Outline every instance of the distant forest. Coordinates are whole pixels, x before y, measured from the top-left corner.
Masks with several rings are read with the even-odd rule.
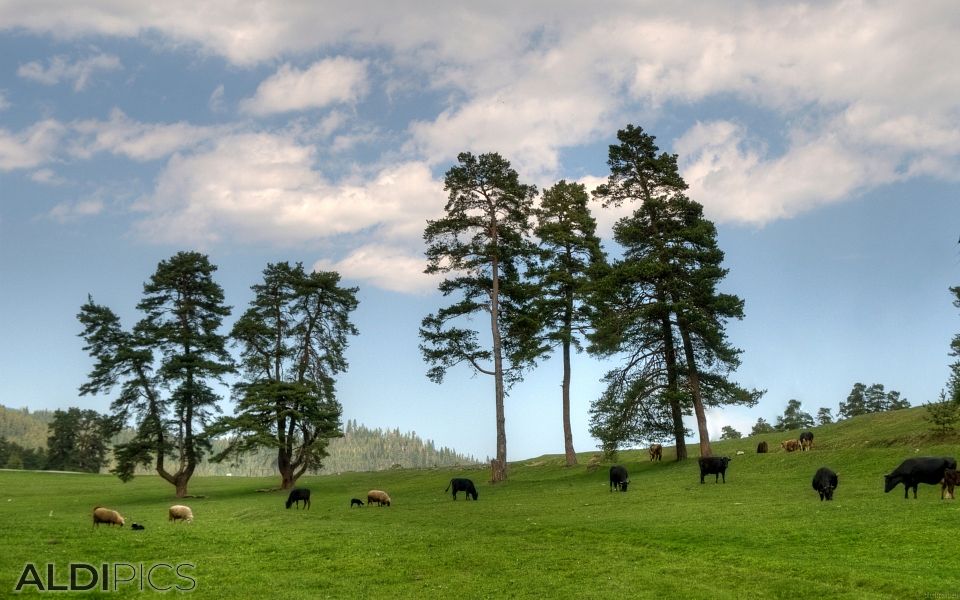
[[[423,468],[478,464],[478,460],[472,456],[461,454],[450,448],[444,447],[437,448],[432,440],[423,440],[414,432],[403,433],[398,429],[372,429],[349,419],[344,426],[344,437],[332,439],[328,449],[329,455],[324,461],[323,474],[350,471],[371,471],[395,468]],[[47,449],[48,424],[53,420],[53,411],[8,408],[0,405],[0,438],[26,449]],[[243,457],[239,462],[226,461],[216,464],[205,460],[196,470],[197,475],[269,476],[276,474],[276,451],[261,450]],[[124,430],[113,441],[121,442],[132,437],[132,431]],[[214,454],[226,446],[225,439],[214,442]],[[154,474],[153,469],[144,469],[141,474]],[[0,463],[0,468],[8,465]]]

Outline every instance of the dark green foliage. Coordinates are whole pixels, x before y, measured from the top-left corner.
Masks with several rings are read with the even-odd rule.
[[[583,185],[561,181],[544,192],[537,212],[537,225],[534,232],[540,241],[541,259],[534,273],[540,292],[535,304],[542,327],[541,335],[545,336],[550,347],[560,347],[562,353],[563,375],[561,386],[565,451],[568,467],[576,464],[570,421],[571,348],[581,351],[580,337],[589,325],[592,315],[587,299],[592,290],[593,281],[601,274],[606,262],[596,230],[596,223],[588,207],[589,197]]]
[[[293,266],[284,262],[266,266],[262,283],[252,286],[254,297],[248,309],[234,325],[231,335],[241,349],[244,380],[235,386],[236,415],[219,421],[213,432],[231,434],[229,446],[215,457],[217,461],[263,448],[275,449],[283,489],[291,488],[304,472],[320,470],[330,438],[339,437],[341,408],[335,394],[335,377],[348,369],[345,353],[349,336],[358,334],[348,316],[357,307],[356,288],[340,288],[340,275],[334,272],[306,272],[300,262]]]
[[[905,398],[901,398],[898,391],[885,392],[883,384],[875,384],[868,386],[858,382],[853,387],[845,402],[841,402],[839,406],[838,417],[844,419],[859,415],[909,408],[910,404]]]
[[[724,426],[721,431],[720,440],[726,440],[741,439],[743,435],[731,426]]]
[[[218,333],[222,320],[231,310],[225,305],[222,288],[213,280],[214,267],[205,255],[194,252],[181,252],[161,263],[144,287],[142,300],[137,307],[145,316],[130,331],[124,330],[114,312],[89,300],[77,316],[83,326],[84,349],[95,359],[95,366],[80,389],[81,394],[109,393],[116,386],[120,386],[119,396],[111,403],[120,420],[135,419],[138,433],[130,442],[115,447],[117,462],[114,472],[124,481],[133,477],[135,467],[154,461],[158,474],[176,487],[178,497],[186,496],[189,479],[211,444],[205,429],[215,412],[219,398],[208,384],[233,371],[232,361],[225,348],[225,337]],[[176,462],[174,471],[168,470],[168,459]]]
[[[97,473],[108,461],[109,443],[111,438],[120,430],[122,423],[116,418],[100,414],[93,410],[82,410],[74,406],[65,411],[61,410],[55,411],[53,420],[49,425],[49,436],[47,442],[47,469],[81,471]]]
[[[950,365],[950,376],[947,385],[947,397],[960,405],[960,332],[952,338],[949,355],[958,359]],[[950,291],[954,298],[953,304],[956,308],[960,308],[960,286],[950,287]]]
[[[941,391],[940,396],[940,401],[935,403],[925,403],[924,405],[927,411],[926,419],[932,426],[934,430],[939,433],[947,433],[953,431],[960,420],[960,402],[957,402],[947,397],[945,392]]]
[[[13,469],[35,470],[44,469],[46,462],[46,454],[42,448],[26,448],[15,442],[9,441],[4,437],[0,435],[0,468]]]
[[[752,436],[769,433],[776,431],[776,429],[762,418],[758,418],[757,421],[752,428],[750,435]]]
[[[817,425],[825,425],[830,424],[834,422],[832,414],[830,408],[822,407],[818,409],[816,417]]]
[[[518,175],[500,155],[460,153],[457,165],[447,170],[444,189],[449,193],[445,217],[428,223],[424,233],[428,264],[425,273],[450,275],[438,285],[444,296],[456,296],[453,303],[424,318],[420,327],[421,352],[429,367],[428,377],[438,383],[442,382],[448,369],[465,362],[474,372],[493,376],[495,387],[497,454],[494,481],[505,478],[506,446],[504,399],[507,390],[545,349],[539,336],[540,324],[531,305],[537,293],[536,287],[525,276],[537,256],[537,249],[530,239],[530,219],[537,188],[520,183]],[[489,319],[489,344],[480,341],[478,330],[457,325],[479,313]]]
[[[814,426],[814,420],[812,416],[801,410],[801,401],[794,399],[790,399],[783,415],[777,417],[777,422],[775,428],[778,431],[784,431],[810,428]]]
[[[612,265],[595,286],[593,302],[597,309],[594,333],[590,336],[591,351],[602,356],[620,355],[623,366],[606,374],[607,389],[592,407],[591,433],[607,448],[638,438],[650,441],[672,436],[676,443],[678,460],[686,458],[684,415],[694,412],[699,432],[701,454],[710,456],[705,407],[729,404],[753,405],[763,392],[743,389],[727,378],[739,364],[740,350],[727,343],[724,325],[729,318],[743,318],[743,301],[731,294],[719,293],[718,286],[728,271],[721,266],[724,254],[717,246],[715,225],[704,217],[702,206],[685,196],[686,185],[679,174],[676,155],[660,153],[654,137],[631,125],[617,133],[619,144],[610,146],[608,164],[611,170],[607,183],[598,187],[593,196],[608,206],[630,201],[639,205],[631,215],[623,218],[614,226],[614,238],[623,248],[623,258]]]

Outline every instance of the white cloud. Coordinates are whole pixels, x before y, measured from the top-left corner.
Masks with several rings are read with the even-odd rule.
[[[34,168],[53,159],[60,143],[66,132],[66,128],[56,120],[48,119],[37,123],[15,134],[0,127],[0,171],[10,171],[16,169]]]
[[[334,104],[355,102],[366,94],[369,86],[366,61],[342,57],[337,57],[316,62],[307,69],[302,71],[287,64],[281,66],[276,73],[261,83],[258,87],[255,96],[241,102],[241,109],[245,112],[256,115],[262,115],[321,108]]]
[[[421,238],[426,219],[436,217],[446,201],[441,182],[435,180],[426,164],[415,162],[392,165],[366,175],[357,174],[338,182],[327,181],[316,168],[316,150],[289,137],[265,133],[234,134],[217,140],[213,147],[191,154],[176,154],[159,177],[153,194],[139,203],[138,210],[144,213],[137,230],[153,241],[207,245],[238,240],[267,242],[279,245],[300,244],[350,236],[362,246],[371,238],[390,248],[421,248]],[[364,263],[357,255],[352,262],[371,271],[369,255]],[[397,263],[396,253],[390,259]]]
[[[3,90],[0,90],[0,111],[6,110],[11,107],[11,104],[7,98]]]
[[[403,248],[375,243],[371,243],[355,249],[340,261],[320,260],[314,264],[314,270],[333,270],[350,279],[367,281],[383,289],[406,293],[425,293],[435,290],[438,284],[438,277],[423,274],[426,264],[422,250],[418,252],[409,248]]]
[[[72,141],[71,150],[72,155],[82,158],[90,158],[94,153],[107,152],[124,156],[137,161],[146,161],[164,158],[175,152],[196,146],[225,131],[227,127],[208,127],[196,126],[185,123],[162,124],[142,123],[131,119],[119,109],[113,109],[108,121],[92,120],[79,121],[71,124],[72,128],[80,137]]]
[[[223,84],[221,84],[212,92],[208,100],[208,106],[212,112],[216,113],[223,112],[224,108],[224,97],[225,89]]]
[[[47,214],[48,217],[61,223],[73,221],[83,218],[95,216],[101,213],[104,209],[104,202],[99,199],[94,198],[73,202],[66,202],[58,204],[51,209]]]
[[[73,81],[74,92],[84,91],[95,72],[119,70],[123,67],[117,55],[101,54],[70,62],[68,58],[63,56],[56,56],[48,59],[46,67],[38,61],[34,61],[21,65],[16,72],[21,77],[46,85],[55,85],[63,81]]]
[[[47,185],[60,185],[65,181],[56,174],[52,169],[46,168],[42,168],[30,174],[30,179],[35,182]]]
[[[710,217],[720,221],[733,221],[761,224],[777,219],[791,217],[817,206],[843,200],[863,187],[892,182],[899,178],[895,159],[878,152],[867,154],[839,132],[826,128],[817,131],[815,135],[797,135],[782,156],[769,157],[765,146],[750,141],[743,127],[727,121],[699,123],[676,141],[675,148],[681,156],[681,171],[690,188],[690,195],[702,203]]]

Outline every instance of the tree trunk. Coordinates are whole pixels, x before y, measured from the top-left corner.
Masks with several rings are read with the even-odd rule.
[[[666,302],[666,294],[658,290],[657,297],[658,302],[662,308],[662,314],[660,318],[662,339],[663,339],[667,372],[669,401],[673,423],[676,451],[676,461],[687,459],[687,451],[685,443],[685,429],[683,423],[682,408],[680,402],[679,379],[675,345],[669,311]]]
[[[179,474],[175,477],[176,497],[183,498],[187,496],[187,488],[189,477],[184,474]]]
[[[293,488],[296,482],[296,478],[295,477],[292,469],[281,470],[281,489],[286,490]]]
[[[679,327],[683,343],[688,369],[688,375],[697,423],[699,435],[700,456],[705,457],[713,456],[710,443],[704,406],[702,400],[698,370],[696,366],[692,342],[687,328],[681,320]]]
[[[563,356],[562,411],[566,465],[569,467],[577,465],[577,459],[573,445],[572,434],[572,430],[570,422],[570,388],[571,376],[570,353],[570,342],[568,338],[563,341]]]
[[[496,413],[496,460],[499,467],[493,469],[492,483],[506,480],[506,445],[504,401],[505,393],[503,375],[502,342],[499,327],[499,283],[498,262],[495,257],[492,262],[491,319],[491,327],[493,343]]]
[[[491,459],[491,483],[495,483],[506,480],[506,464],[496,459]]]

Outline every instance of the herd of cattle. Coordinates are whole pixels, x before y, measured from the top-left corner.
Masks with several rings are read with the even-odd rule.
[[[909,497],[908,492],[912,488],[916,500],[918,484],[941,485],[941,498],[954,499],[955,486],[960,485],[960,473],[958,473],[956,460],[951,457],[916,457],[905,460],[892,472],[885,476],[885,493],[890,491],[900,484],[904,485],[905,500]],[[834,492],[838,486],[838,474],[827,467],[820,467],[812,478],[812,487],[819,494],[820,500],[832,500]],[[702,457],[698,459],[701,485],[707,475],[714,474],[716,484],[722,479],[725,484],[725,474],[731,459],[725,457]],[[627,470],[621,465],[613,465],[609,472],[609,487],[611,492],[615,490],[625,493],[630,482]],[[787,452],[813,450],[813,432],[805,431],[796,439],[786,440],[781,443],[781,447]],[[649,451],[651,461],[662,460],[662,444],[653,444]],[[757,453],[762,454],[768,452],[769,446],[765,440],[758,444]]]
[[[957,470],[957,461],[952,457],[916,457],[904,460],[894,471],[885,476],[884,492],[888,493],[899,484],[904,484],[904,497],[908,500],[911,487],[916,500],[918,484],[941,485],[941,499],[953,499],[956,485],[960,485],[960,474]],[[820,467],[812,478],[812,487],[819,495],[821,501],[833,499],[833,495],[838,486],[838,474],[827,467]],[[715,484],[726,480],[725,475],[731,459],[724,457],[702,457],[698,459],[701,485],[707,475],[715,474]],[[609,471],[609,491],[626,492],[630,483],[628,471],[621,465],[612,465]],[[457,499],[458,492],[464,492],[467,498],[478,499],[478,492],[472,480],[464,478],[452,478],[444,492],[452,490],[453,501]],[[93,510],[93,525],[107,524],[124,526],[125,520],[117,511],[98,506]],[[798,440],[785,440],[780,446],[789,453],[796,450],[806,451],[812,449],[813,433],[803,431]],[[310,508],[310,488],[294,488],[289,494],[285,504],[287,509],[295,505],[299,510],[301,501],[305,510]],[[175,505],[168,509],[168,520],[193,522],[193,512],[188,506]],[[369,490],[366,505],[391,506],[391,497],[383,490]],[[649,451],[651,461],[662,461],[662,444],[653,444]],[[768,453],[768,443],[764,441],[758,445],[757,453]],[[364,502],[357,498],[352,498],[349,506],[364,506]],[[143,530],[144,526],[133,522],[131,529]]]

